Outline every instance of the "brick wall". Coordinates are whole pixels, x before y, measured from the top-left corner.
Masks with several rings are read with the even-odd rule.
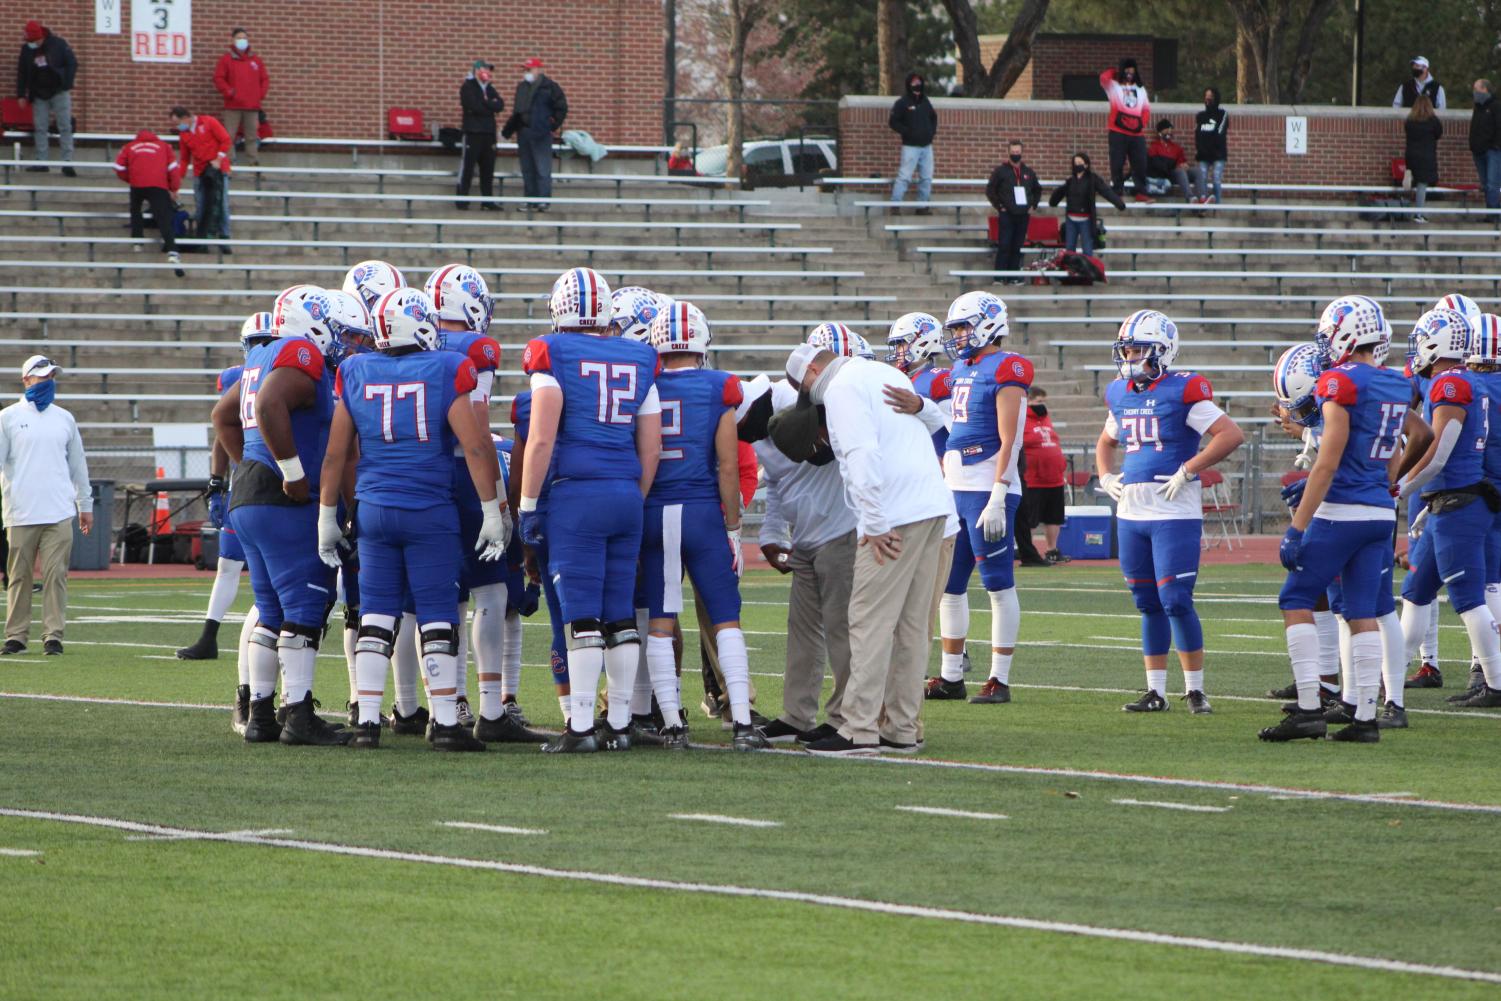
[[[215,64],[228,45],[230,28],[243,25],[269,68],[271,87],[265,108],[280,136],[298,137],[382,138],[387,107],[416,106],[443,125],[459,124],[458,88],[475,57],[495,63],[497,85],[509,108],[523,59],[536,54],[566,91],[570,107],[568,123],[607,143],[648,144],[661,142],[663,20],[660,0],[570,0],[563,19],[559,5],[524,0],[195,0],[192,5],[192,63],[185,65],[131,62],[129,1],[122,0],[124,27],[118,35],[95,35],[93,0],[0,0],[0,29],[7,41],[5,72],[12,72],[24,21],[35,16],[72,45],[81,63],[73,106],[81,131],[117,132],[168,127],[167,109],[178,102],[216,115],[223,105],[211,82]]]
[[[1227,183],[1339,183],[1375,185],[1388,182],[1390,159],[1403,153],[1403,113],[1392,109],[1261,106],[1229,106]],[[1016,136],[1026,143],[1028,160],[1044,178],[1061,178],[1074,150],[1088,152],[1098,173],[1108,177],[1105,103],[936,99],[940,130],[935,144],[935,177],[984,178],[1004,156],[1005,141]],[[843,175],[892,177],[899,159],[899,143],[886,124],[890,98],[846,97],[840,103],[840,160]],[[1475,182],[1474,171],[1467,144],[1468,112],[1443,112],[1444,134],[1439,147],[1440,178],[1445,182]],[[1191,161],[1193,117],[1202,105],[1154,104],[1151,118],[1172,118]],[[1285,151],[1285,117],[1296,114],[1308,119],[1308,154],[1290,157]]]
[[[1017,80],[1003,97],[1010,99],[1059,100],[1063,98],[1063,78],[1066,74],[1097,73],[1107,67],[1115,67],[1123,57],[1136,58],[1141,77],[1151,89],[1153,84],[1154,50],[1151,36],[1056,34],[1039,34],[1034,39],[1032,57]],[[984,35],[979,38],[982,62],[988,67],[998,55],[1006,40],[1006,35]]]

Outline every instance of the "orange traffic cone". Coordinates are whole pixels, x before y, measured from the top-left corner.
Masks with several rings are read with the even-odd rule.
[[[156,503],[153,518],[153,532],[158,535],[169,535],[172,531],[172,526],[170,520],[170,507],[168,496],[165,492],[158,492],[156,496]],[[157,476],[158,480],[165,479],[164,467],[157,467]]]

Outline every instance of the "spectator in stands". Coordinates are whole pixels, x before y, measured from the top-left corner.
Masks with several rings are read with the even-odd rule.
[[[141,239],[144,234],[143,205],[150,204],[153,219],[162,236],[162,247],[171,263],[179,263],[174,234],[174,203],[181,181],[181,166],[168,145],[149,129],[141,129],[134,140],[123,147],[115,162],[116,175],[130,187],[130,221],[132,238]],[[132,250],[141,251],[141,245],[135,244]]]
[[[1137,201],[1152,202],[1145,185],[1148,176],[1145,126],[1149,119],[1150,105],[1147,90],[1140,80],[1136,60],[1125,57],[1116,68],[1101,71],[1099,80],[1109,103],[1107,120],[1111,185],[1117,196],[1124,192],[1124,168],[1126,161],[1130,160],[1133,190]]]
[[[1470,148],[1487,207],[1492,209],[1501,208],[1501,103],[1495,99],[1491,80],[1477,79],[1473,87],[1474,108],[1468,136]]]
[[[214,85],[224,99],[223,124],[233,143],[236,134],[243,131],[245,159],[250,164],[258,164],[259,125],[262,106],[269,88],[268,72],[260,56],[251,50],[247,30],[236,26],[231,33],[231,46],[219,59],[215,70]]]
[[[64,176],[75,177],[77,172],[71,165],[74,147],[71,96],[78,66],[76,58],[66,41],[35,20],[28,20],[24,27],[17,74],[17,95],[23,104],[29,104],[32,112],[36,164],[25,169],[34,172],[47,172],[50,168],[45,165],[49,157],[50,123],[55,121],[58,127]]]
[[[88,534],[93,526],[93,497],[81,438],[73,414],[53,403],[59,366],[43,355],[33,355],[20,368],[25,397],[0,411],[0,494],[8,537],[8,604],[3,655],[25,652],[31,623],[33,567],[40,554],[44,611],[44,652],[48,655],[61,655],[67,601],[66,576],[73,543],[73,520],[76,514],[81,532]]]
[[[1070,177],[1055,188],[1050,197],[1050,206],[1056,206],[1061,202],[1065,203],[1064,242],[1066,249],[1090,255],[1094,253],[1096,197],[1102,196],[1120,210],[1125,210],[1126,206],[1120,196],[1097,175],[1092,172],[1090,158],[1082,151],[1074,154]]]
[[[1217,88],[1209,87],[1204,92],[1204,110],[1197,113],[1195,134],[1196,158],[1199,168],[1199,203],[1222,203],[1222,181],[1227,155],[1226,129],[1228,115],[1221,105],[1220,93]],[[1211,179],[1213,186],[1212,196],[1206,191]]]
[[[680,141],[672,148],[667,161],[667,167],[669,175],[678,176],[699,176],[691,153],[686,143]]]
[[[901,138],[900,160],[891,195],[892,202],[902,202],[915,171],[918,179],[918,201],[922,204],[916,214],[931,214],[930,206],[933,171],[933,156],[932,143],[938,127],[938,117],[925,92],[925,81],[921,74],[912,71],[905,80],[905,93],[894,102],[887,123]]]
[[[1438,142],[1442,135],[1442,125],[1427,94],[1420,94],[1413,104],[1405,122],[1405,161],[1413,180],[1414,205],[1420,212],[1411,216],[1414,223],[1426,223],[1421,211],[1425,204],[1427,188],[1438,184]]]
[[[1184,149],[1175,142],[1175,129],[1170,119],[1162,119],[1157,124],[1156,137],[1147,150],[1149,176],[1167,179],[1177,184],[1187,202],[1194,203],[1199,201],[1190,185],[1202,186],[1202,175],[1198,166],[1189,166]]]
[[[1031,212],[1041,200],[1040,182],[1034,170],[1023,162],[1023,142],[1013,139],[1008,146],[1008,160],[994,169],[987,184],[986,198],[998,213],[998,235],[994,267],[996,271],[1020,271],[1022,266],[1021,252],[1027,236]],[[1025,278],[1014,276],[1003,279],[1007,284],[1024,284]]]
[[[214,237],[229,239],[228,180],[231,169],[231,139],[223,125],[211,116],[194,114],[181,104],[170,111],[179,139],[179,162],[184,178],[190,169],[195,177],[195,235],[199,240]],[[196,245],[193,252],[203,252],[205,248]],[[223,246],[224,254],[232,253],[231,247]]]
[[[1070,558],[1060,552],[1057,543],[1065,517],[1065,490],[1067,459],[1047,411],[1045,389],[1035,385],[1028,390],[1029,406],[1025,419],[1023,438],[1023,495],[1017,518],[1016,535],[1017,551],[1023,565],[1043,566],[1069,562]],[[1043,528],[1047,549],[1044,554],[1039,554],[1031,536],[1039,525]]]
[[[495,171],[497,131],[496,116],[504,110],[504,102],[492,82],[493,65],[476,58],[460,89],[460,101],[462,109],[463,155],[457,193],[465,198],[469,195],[473,171],[478,168],[481,197],[489,200],[492,196]],[[500,211],[500,205],[487,200],[480,203],[481,210]],[[455,204],[461,211],[469,208],[469,202],[460,201]]]
[[[533,56],[523,64],[524,73],[522,82],[518,84],[513,105],[513,113],[502,133],[508,137],[516,135],[525,196],[537,198],[551,198],[552,133],[562,125],[568,113],[566,97],[561,87],[542,71],[543,61]],[[548,203],[532,203],[531,208],[545,212],[549,209]]]
[[[1411,61],[1412,77],[1400,84],[1392,103],[1392,107],[1411,108],[1419,95],[1427,96],[1437,110],[1446,110],[1446,98],[1444,89],[1429,70],[1429,62],[1424,56],[1417,56]]]

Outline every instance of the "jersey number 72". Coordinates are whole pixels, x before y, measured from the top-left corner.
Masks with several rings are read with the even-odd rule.
[[[623,411],[623,405],[635,399],[637,383],[637,365],[630,363],[608,363],[588,361],[580,363],[580,373],[585,379],[594,378],[598,380],[598,398],[597,421],[602,424],[619,424],[630,425],[635,415]]]

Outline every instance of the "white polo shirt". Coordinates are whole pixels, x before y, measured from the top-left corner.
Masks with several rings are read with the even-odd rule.
[[[72,519],[77,513],[92,513],[93,497],[81,439],[73,414],[55,403],[42,410],[24,398],[0,411],[0,494],[3,498],[3,515],[6,526],[50,524]]]

